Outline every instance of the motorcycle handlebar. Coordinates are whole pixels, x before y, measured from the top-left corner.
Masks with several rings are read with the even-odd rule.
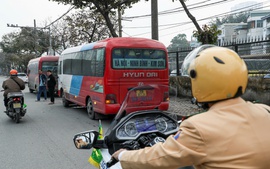
[[[109,168],[114,165],[119,161],[117,160],[113,157],[110,159],[111,160],[106,163],[107,167],[108,168]]]

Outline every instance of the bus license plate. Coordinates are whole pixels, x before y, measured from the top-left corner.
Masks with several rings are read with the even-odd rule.
[[[13,103],[13,108],[21,108],[21,103]]]
[[[139,97],[145,97],[147,95],[146,90],[136,90],[136,96]]]

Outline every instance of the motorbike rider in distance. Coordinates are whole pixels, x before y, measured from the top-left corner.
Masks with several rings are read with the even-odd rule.
[[[235,169],[240,168],[256,168],[265,169],[269,168],[270,164],[269,155],[270,157],[270,135],[268,134],[270,126],[270,107],[263,104],[255,104],[243,100],[240,96],[245,92],[248,80],[247,68],[244,61],[240,58],[238,54],[231,50],[223,47],[212,46],[205,49],[199,50],[194,50],[189,61],[187,70],[188,74],[191,79],[192,95],[196,98],[198,103],[204,104],[209,109],[204,113],[195,115],[182,122],[177,133],[173,136],[169,136],[164,143],[158,143],[153,146],[137,150],[127,150],[121,149],[115,152],[112,156],[117,160],[119,160],[123,169],[127,169],[132,167],[132,169],[149,169],[153,168],[168,169],[192,165],[197,169],[231,168]]]
[[[17,70],[13,69],[11,70],[10,71],[10,77],[7,79],[2,83],[2,87],[4,90],[4,95],[3,93],[4,99],[4,104],[6,108],[7,111],[8,102],[8,98],[7,97],[8,93],[13,92],[20,92],[25,89],[25,82],[21,79],[17,77],[17,72],[18,74]]]

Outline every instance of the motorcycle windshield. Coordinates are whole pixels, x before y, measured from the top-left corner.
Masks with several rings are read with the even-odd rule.
[[[176,88],[166,85],[162,85],[152,84],[150,85],[145,85],[136,87],[129,90],[118,112],[114,118],[112,122],[105,135],[108,135],[116,125],[120,122],[122,118],[124,118],[127,114],[136,112],[137,111],[153,110],[153,109],[162,111],[164,112],[173,113],[177,110],[175,106],[175,105],[177,105],[172,103],[177,101],[177,92]]]

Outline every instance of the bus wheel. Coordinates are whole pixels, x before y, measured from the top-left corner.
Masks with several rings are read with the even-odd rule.
[[[94,120],[95,119],[95,115],[96,115],[93,108],[93,104],[91,100],[91,98],[89,98],[87,103],[87,107],[85,108],[87,108],[87,112],[90,119]]]
[[[62,103],[64,107],[69,107],[69,101],[67,100],[66,99],[63,93],[62,96]]]

